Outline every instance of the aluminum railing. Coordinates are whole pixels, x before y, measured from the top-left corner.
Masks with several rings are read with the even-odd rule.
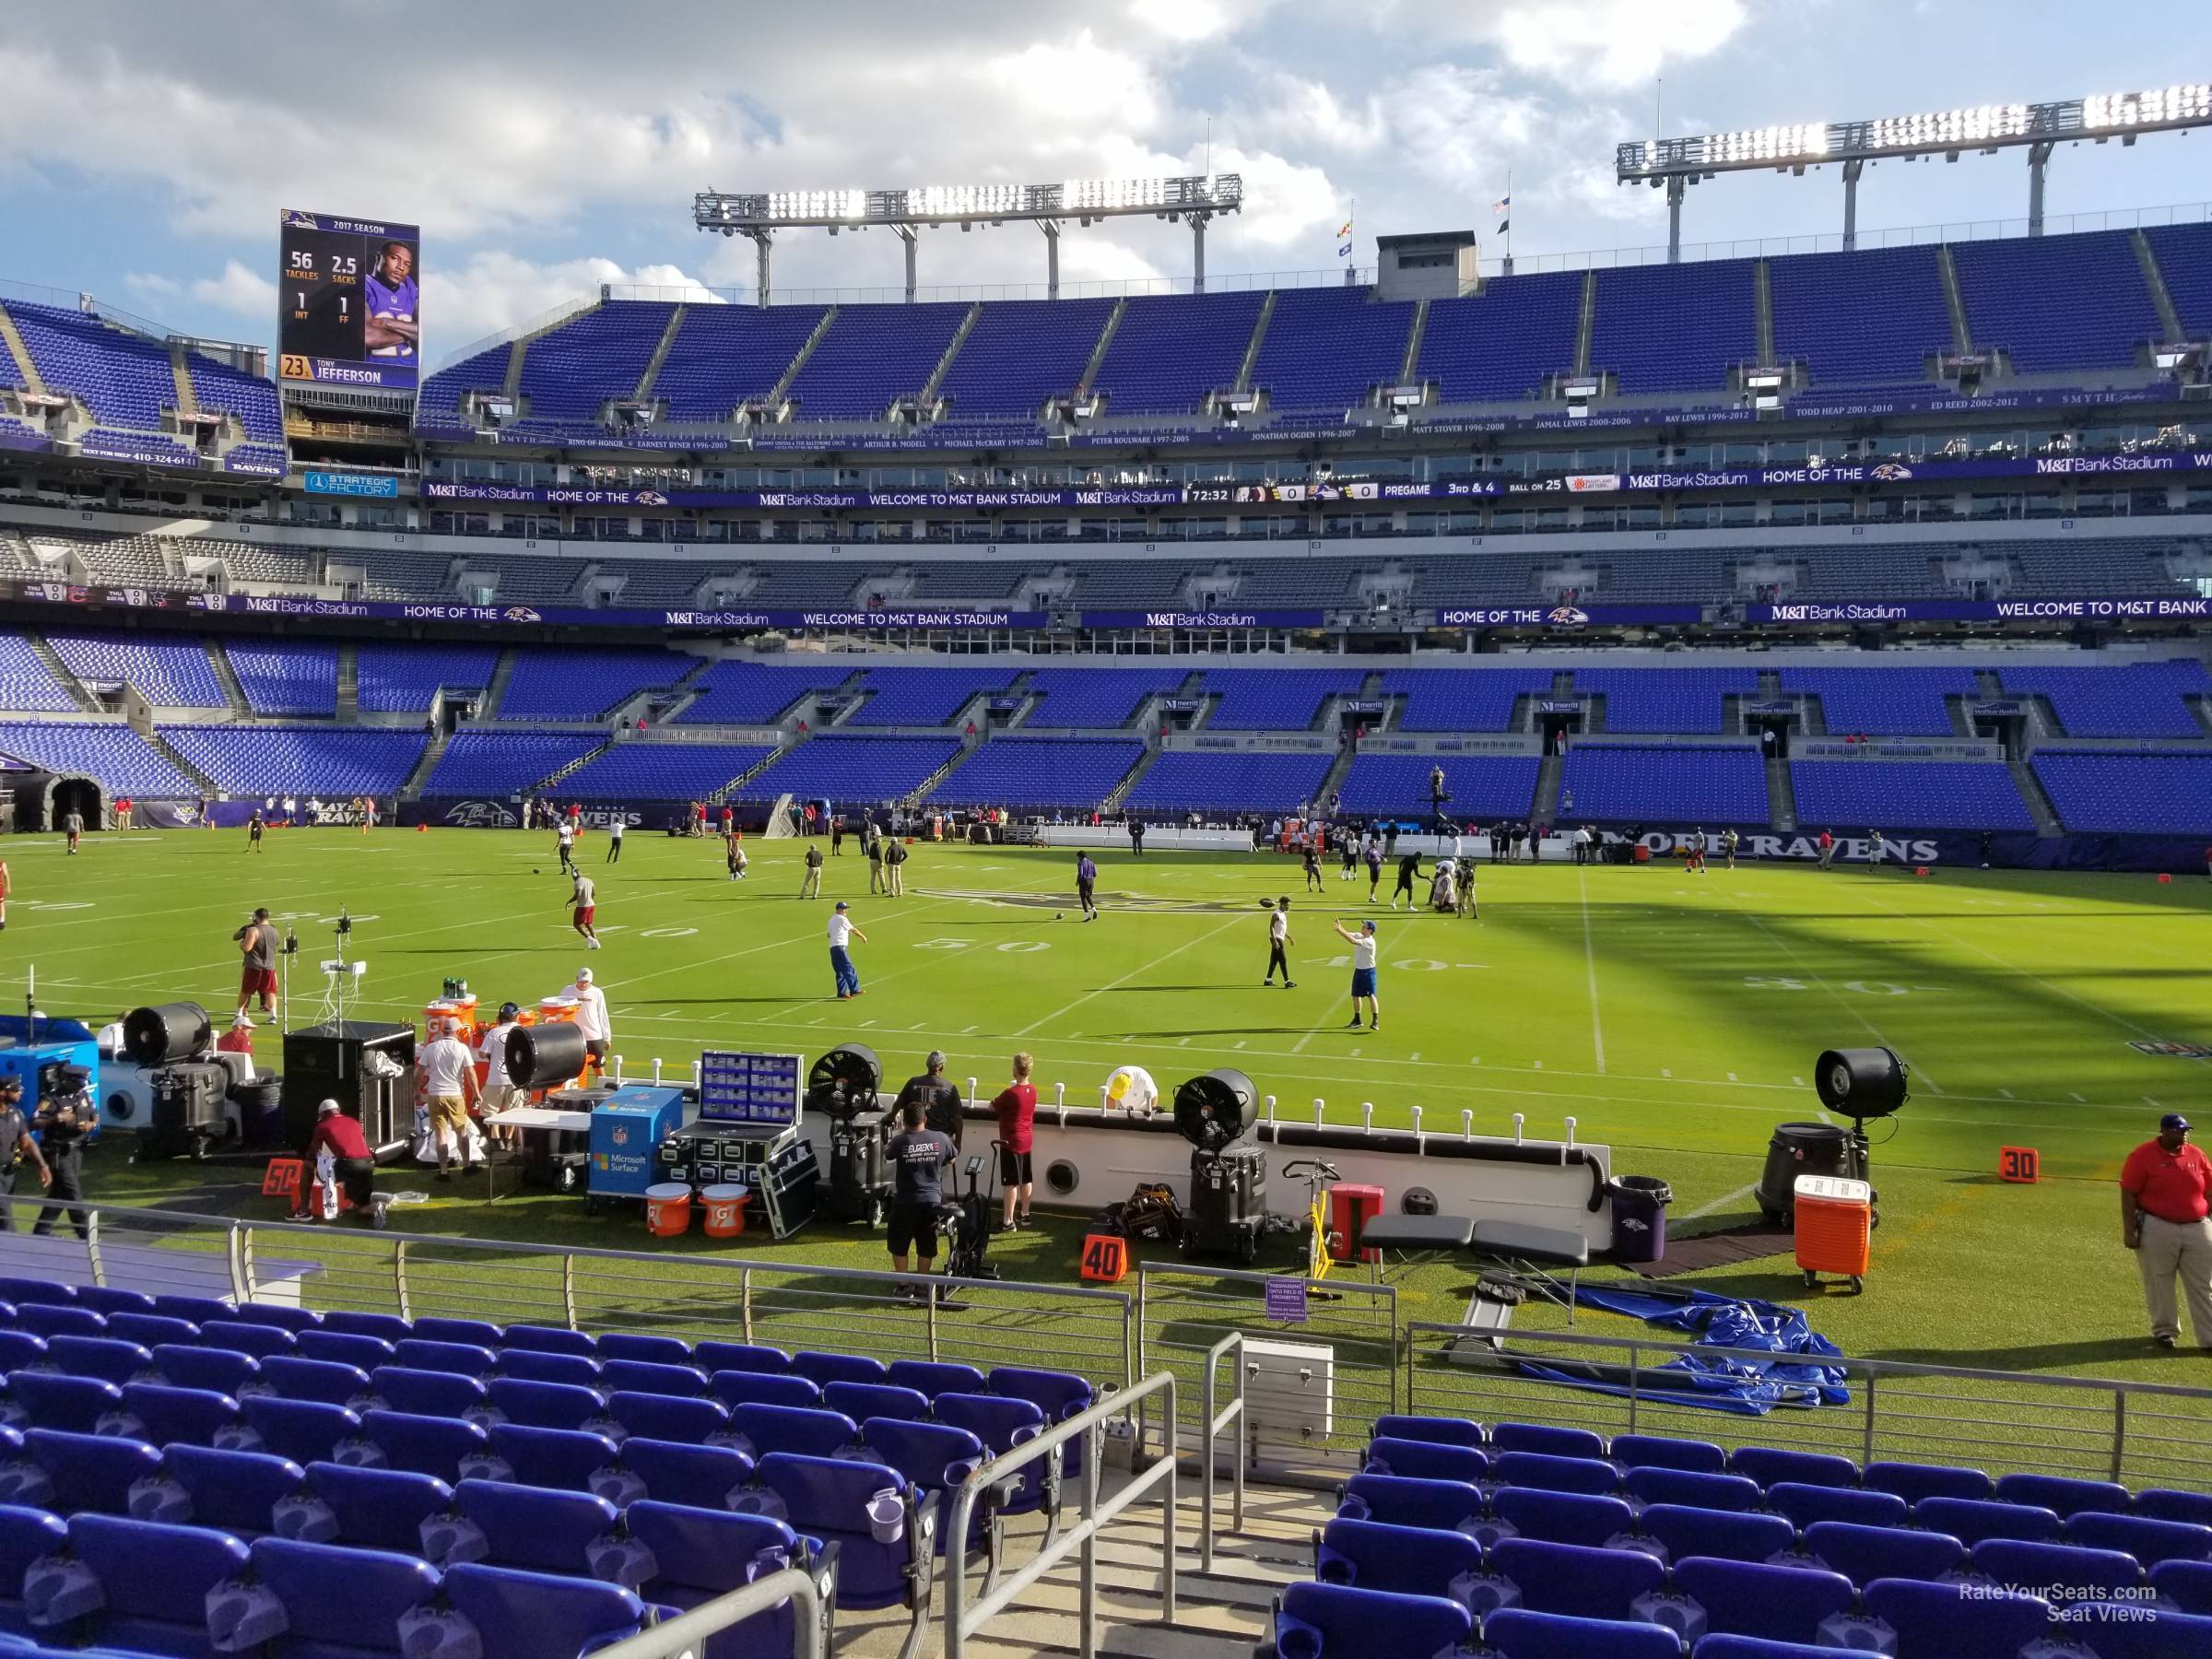
[[[788,1600],[795,1600],[794,1659],[825,1659],[828,1649],[824,1628],[826,1589],[806,1569],[787,1568],[716,1598],[609,1646],[594,1649],[594,1659],[703,1659],[710,1638]]]
[[[1199,1449],[1201,1477],[1201,1571],[1210,1574],[1215,1569],[1215,1500],[1218,1439],[1223,1431],[1234,1426],[1230,1533],[1241,1533],[1243,1526],[1247,1458],[1243,1451],[1246,1373],[1243,1332],[1233,1332],[1217,1342],[1207,1355],[1201,1390],[1202,1444]],[[1229,1405],[1216,1412],[1217,1375],[1223,1357],[1230,1359],[1233,1395]]]
[[[690,1249],[630,1251],[207,1217],[177,1211],[88,1204],[90,1238],[40,1241],[39,1269],[62,1277],[74,1251],[89,1283],[241,1300],[298,1299],[303,1306],[414,1315],[437,1313],[585,1329],[663,1330],[794,1347],[822,1347],[877,1356],[968,1361],[986,1370],[1017,1355],[1024,1364],[1080,1373],[1102,1391],[1126,1386],[1136,1370],[1134,1300],[1121,1290],[905,1275]],[[909,1298],[923,1284],[957,1298],[957,1310],[935,1297]],[[22,1219],[38,1199],[1,1200]]]
[[[1655,1335],[1620,1337],[1556,1331],[1506,1332],[1495,1342],[1461,1325],[1411,1322],[1404,1327],[1405,1392],[1407,1411],[1593,1429],[1599,1433],[1640,1432],[1841,1454],[1857,1462],[1910,1461],[2105,1479],[2137,1485],[2212,1487],[2212,1387],[2020,1372],[1853,1358],[1805,1356],[1802,1363],[1833,1366],[1843,1376],[1849,1402],[1737,1415],[1700,1404],[1679,1383],[1682,1358],[1763,1366],[1776,1361],[1771,1351],[1696,1345]],[[1523,1367],[1606,1366],[1605,1391],[1568,1385]]]
[[[1031,1584],[1075,1551],[1079,1553],[1078,1647],[1083,1659],[1094,1659],[1097,1653],[1097,1538],[1102,1529],[1155,1487],[1162,1484],[1160,1621],[1172,1626],[1177,1617],[1177,1457],[1171,1453],[1159,1458],[1100,1505],[1099,1485],[1104,1426],[1110,1419],[1124,1418],[1142,1401],[1164,1393],[1168,1421],[1175,1421],[1177,1383],[1173,1373],[1162,1371],[1101,1399],[1088,1408],[981,1465],[954,1495],[946,1530],[944,1653],[947,1659],[963,1659],[966,1641]],[[1079,1518],[1072,1528],[1056,1529],[1030,1561],[969,1605],[965,1545],[976,1504],[985,1491],[1079,1438],[1084,1464],[1078,1482]]]

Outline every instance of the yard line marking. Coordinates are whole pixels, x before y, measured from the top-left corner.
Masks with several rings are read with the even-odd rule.
[[[2015,1098],[2012,1091],[2008,1089],[2000,1088],[1999,1092],[2002,1097],[2007,1100],[2011,1100]]]
[[[1793,1086],[1799,1088],[1805,1087],[1804,1079],[1800,1077],[1793,1077],[1792,1081]]]
[[[1014,1034],[1017,1039],[1027,1037],[1046,1026],[1056,1022],[1096,997],[1116,989],[1197,945],[1205,943],[1229,928],[1240,924],[1244,918],[1238,916],[1165,952],[1104,985],[1084,994],[1063,1007],[1029,1025]]]
[[[1987,949],[1919,917],[1906,915],[1877,901],[1877,906],[1901,919],[1917,922],[1920,925],[1959,947],[1971,950],[1998,966],[2143,1038],[2155,1040],[2158,1034],[2111,1010],[2065,989],[2054,982],[2014,966]],[[2049,908],[2040,903],[2036,908]]]
[[[1233,1046],[1235,1049],[1241,1050],[1247,1045],[1244,1040],[1238,1040]]]
[[[1880,1044],[1894,1051],[1919,1080],[1926,1084],[1931,1092],[1940,1096],[1945,1092],[1937,1082],[1898,1046],[1890,1041],[1848,1000],[1813,969],[1806,965],[1803,958],[1755,914],[1739,909],[1737,912],[1788,958],[1795,971],[1826,994]]]
[[[1737,1076],[1735,1072],[1726,1073],[1727,1080],[1732,1083],[1737,1081]]]
[[[1671,1079],[1672,1076],[1671,1069],[1662,1068],[1661,1077]]]
[[[1836,1121],[1826,1110],[1816,1109],[1816,1114],[1823,1124],[1832,1126]]]
[[[1581,898],[1581,912],[1585,948],[1586,973],[1596,1069],[1602,1076],[1606,1070],[1604,1041],[1600,1017],[1594,940],[1587,900],[1585,866],[1578,866],[1578,888]]]
[[[2155,1110],[2162,1110],[2162,1103],[2159,1100],[2147,1095],[2141,1097],[2146,1104]]]
[[[1757,1182],[1750,1182],[1688,1213],[1683,1219],[1689,1220],[1702,1218],[1727,1209],[1741,1200],[1753,1194],[1757,1190]]]
[[[1539,1071],[1543,1070],[1543,1062],[1539,1060],[1533,1063],[1533,1069]]]
[[[963,1030],[962,1035],[967,1035],[974,1033],[979,1028],[972,1024]]]
[[[860,1021],[860,1029],[865,1029],[873,1027],[876,1023],[873,1018]]]
[[[1418,1051],[1410,1053],[1408,1057],[1410,1063],[1418,1063],[1420,1059],[1420,1055]]]
[[[2070,1098],[2075,1101],[2080,1103],[2086,1103],[2086,1098],[2078,1093],[2073,1093]]]

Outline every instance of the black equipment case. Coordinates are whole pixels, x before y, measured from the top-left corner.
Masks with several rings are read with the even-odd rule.
[[[1182,1224],[1182,1249],[1185,1255],[1233,1256],[1247,1266],[1256,1260],[1266,1217],[1266,1173],[1265,1150],[1257,1146],[1237,1145],[1217,1151],[1194,1151],[1191,1159],[1192,1201]]]

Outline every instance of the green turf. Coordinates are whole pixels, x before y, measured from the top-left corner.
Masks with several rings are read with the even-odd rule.
[[[852,852],[830,862],[823,901],[797,901],[799,843],[755,841],[750,879],[726,883],[718,844],[635,836],[612,869],[597,835],[584,842],[607,947],[587,958],[610,994],[618,1051],[634,1075],[713,1045],[786,1046],[810,1054],[841,1039],[868,1041],[900,1077],[935,1043],[991,1090],[1018,1046],[1035,1052],[1043,1093],[1088,1103],[1113,1065],[1141,1062],[1166,1086],[1227,1061],[1300,1114],[1318,1095],[1340,1122],[1371,1100],[1378,1122],[1454,1129],[1468,1110],[1479,1133],[1562,1134],[1612,1145],[1618,1170],[1668,1178],[1677,1234],[1746,1218],[1771,1125],[1814,1115],[1811,1063],[1822,1047],[1887,1042],[1914,1065],[1912,1102],[1876,1136],[1883,1217],[1865,1296],[1820,1298],[1814,1323],[1853,1354],[2212,1383],[2212,1360],[2151,1357],[2132,1261],[2119,1247],[2112,1174],[2165,1108],[2212,1110],[2206,1063],[2142,1054],[2133,1039],[2212,1041],[2212,884],[2127,877],[1747,867],[1691,877],[1670,868],[1484,867],[1480,921],[1390,912],[1333,870],[1309,900],[1296,864],[1269,857],[1102,855],[1102,921],[1076,920],[1069,853],[916,847],[903,900],[870,897],[866,864]],[[43,837],[11,841],[10,965],[36,964],[43,1007],[92,1014],[186,995],[227,1015],[237,978],[230,933],[256,902],[296,923],[305,961],[325,954],[340,901],[359,919],[348,953],[369,961],[361,1015],[407,1018],[456,973],[489,1005],[555,992],[582,962],[547,837],[508,832],[277,831],[256,857],[238,831],[91,837],[75,861]],[[405,1220],[425,1230],[616,1246],[641,1244],[637,1223],[541,1194],[488,1206],[458,1185]],[[101,1196],[268,1216],[239,1170],[121,1166],[112,1148],[94,1173]],[[1331,918],[1381,917],[1384,1031],[1347,1031],[1348,971]],[[865,997],[834,1002],[822,930],[834,898],[853,903]],[[1264,991],[1265,898],[1291,895],[1298,989]],[[1010,1275],[1072,1280],[1072,1240],[1058,1228],[997,1248]],[[1786,1256],[1706,1276],[1703,1286],[1793,1300],[1805,1295]],[[880,1265],[879,1243],[817,1228],[780,1249],[796,1259]],[[1452,1318],[1466,1288],[1465,1271],[1436,1268],[1407,1282],[1416,1313]],[[2037,1147],[2041,1184],[1999,1184],[1999,1147]],[[295,1018],[314,1018],[320,983],[297,996]]]

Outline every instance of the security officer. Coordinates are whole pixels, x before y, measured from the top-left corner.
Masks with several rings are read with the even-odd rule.
[[[22,1112],[22,1085],[20,1077],[12,1076],[0,1080],[0,1200],[12,1199],[20,1165],[27,1160],[36,1167],[41,1189],[52,1185],[53,1175]],[[0,1202],[0,1231],[13,1230],[12,1203]]]
[[[901,1109],[911,1101],[919,1101],[923,1107],[924,1126],[946,1135],[951,1141],[956,1154],[959,1149],[964,1115],[959,1089],[947,1078],[947,1058],[941,1050],[932,1050],[925,1060],[925,1072],[907,1079],[897,1099],[896,1105]]]
[[[32,1230],[35,1237],[50,1233],[65,1214],[81,1240],[89,1240],[90,1233],[82,1184],[85,1143],[97,1124],[97,1113],[88,1092],[89,1073],[81,1067],[62,1067],[58,1088],[43,1095],[34,1121],[51,1174],[47,1200]]]

